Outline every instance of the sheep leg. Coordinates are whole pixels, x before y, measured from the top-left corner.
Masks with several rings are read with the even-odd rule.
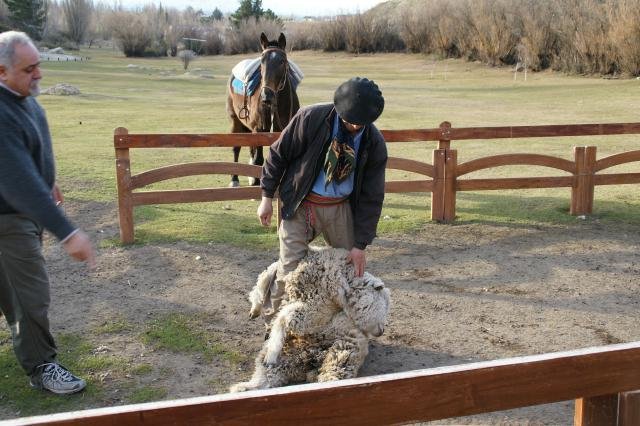
[[[255,359],[255,369],[250,381],[238,383],[230,387],[230,392],[242,392],[261,389],[273,388],[288,385],[286,384],[303,382],[307,377],[306,371],[313,358],[313,350],[302,348],[292,354],[281,357],[278,364],[271,366],[267,366],[263,364],[264,356],[266,349],[266,343]]]
[[[356,377],[360,368],[363,364],[368,352],[368,340],[365,338],[353,341],[345,340],[340,340],[334,343],[327,351],[325,358],[321,364],[317,378],[317,382],[322,382],[347,379]]]
[[[285,341],[287,332],[299,336],[307,335],[321,331],[327,324],[330,320],[332,314],[327,312],[330,308],[325,305],[320,305],[312,303],[305,303],[298,301],[285,306],[276,317],[273,321],[270,335],[267,341],[267,351],[265,357],[265,365],[272,365],[276,363]]]
[[[276,365],[277,359],[283,348],[287,331],[287,326],[290,321],[290,318],[303,310],[304,304],[298,301],[285,306],[277,315],[272,322],[272,327],[267,341],[266,342],[266,352],[264,358],[264,363],[267,365]]]
[[[264,271],[258,276],[256,283],[249,295],[249,298],[251,303],[251,307],[249,315],[250,319],[254,319],[258,317],[261,312],[270,289],[275,280],[278,264],[278,262],[274,262]]]

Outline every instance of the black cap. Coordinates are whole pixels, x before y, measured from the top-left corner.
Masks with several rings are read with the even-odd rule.
[[[334,96],[334,106],[340,117],[349,123],[357,125],[367,125],[373,123],[381,114],[384,108],[384,99],[381,92],[378,87],[373,81],[366,78],[355,77],[341,84],[336,90]]]

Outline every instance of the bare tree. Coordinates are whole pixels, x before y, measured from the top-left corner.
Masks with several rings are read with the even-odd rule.
[[[69,38],[79,46],[85,39],[90,22],[93,6],[92,0],[63,0],[62,5],[65,18],[66,27]]]

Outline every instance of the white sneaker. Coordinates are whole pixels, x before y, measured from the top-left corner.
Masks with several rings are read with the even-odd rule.
[[[30,385],[34,388],[47,390],[56,394],[70,394],[78,392],[82,390],[86,387],[86,381],[77,377],[60,364],[54,363],[46,363],[37,367],[36,372],[31,376]]]

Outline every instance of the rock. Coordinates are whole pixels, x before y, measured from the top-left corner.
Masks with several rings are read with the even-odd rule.
[[[79,95],[81,90],[69,84],[65,83],[59,83],[43,91],[43,94],[52,95],[70,96],[75,95]]]

